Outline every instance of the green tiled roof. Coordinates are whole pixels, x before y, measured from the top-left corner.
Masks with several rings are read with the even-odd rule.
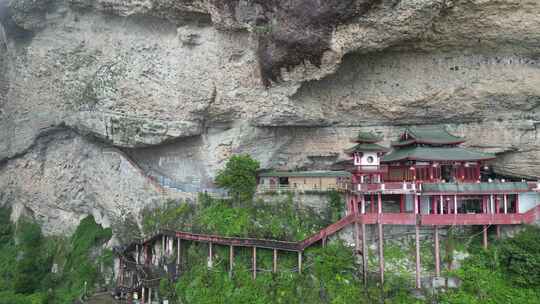
[[[401,140],[397,142],[393,142],[392,145],[408,145],[416,142],[420,143],[437,144],[452,144],[461,143],[465,141],[463,138],[455,136],[449,133],[444,127],[440,126],[418,126],[416,127],[410,127],[406,129],[405,133],[409,135],[410,138],[406,140]]]
[[[430,193],[439,193],[443,192],[454,193],[487,193],[500,191],[511,192],[524,192],[529,191],[528,183],[522,182],[494,182],[492,183],[432,183],[434,184],[426,183],[422,184],[422,192]]]
[[[373,143],[378,142],[382,140],[382,137],[371,132],[366,132],[360,131],[356,137],[352,139],[356,142],[358,142]]]
[[[393,151],[382,158],[382,162],[390,162],[404,160],[440,161],[471,161],[488,160],[496,158],[493,154],[477,152],[458,147],[439,147],[417,146],[410,146],[392,150]]]
[[[355,146],[345,150],[345,153],[351,154],[352,153],[359,151],[384,152],[387,152],[389,149],[380,145],[373,143],[362,143],[355,145]]]
[[[261,177],[351,177],[351,173],[344,171],[295,171],[291,172],[283,171],[271,171],[258,174]]]

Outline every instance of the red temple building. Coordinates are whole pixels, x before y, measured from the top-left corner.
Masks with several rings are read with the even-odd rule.
[[[458,224],[473,220],[481,221],[483,214],[505,214],[509,217],[500,217],[499,224],[513,224],[515,218],[510,215],[526,211],[536,204],[535,183],[505,181],[505,180],[492,181],[484,171],[488,169],[489,162],[496,158],[493,154],[476,152],[459,146],[466,140],[450,134],[443,128],[433,127],[416,127],[407,129],[392,145],[392,151],[376,143],[382,139],[371,133],[362,132],[353,140],[358,144],[344,152],[352,157],[353,168],[352,173],[353,190],[348,208],[349,212],[372,213],[386,213],[436,215],[458,215],[458,217],[436,217],[439,224]],[[524,205],[520,207],[520,199]]]
[[[419,243],[418,231],[420,226],[434,227],[435,239],[436,276],[440,276],[440,266],[438,236],[438,227],[456,225],[477,225],[483,228],[484,246],[487,246],[488,227],[494,226],[498,236],[502,225],[516,225],[530,222],[529,218],[538,204],[538,187],[536,182],[516,182],[489,178],[489,162],[495,159],[495,155],[474,151],[460,146],[466,141],[449,133],[441,127],[412,127],[405,130],[397,140],[391,143],[391,151],[377,143],[382,139],[371,133],[360,132],[354,140],[355,146],[345,151],[351,158],[352,187],[347,199],[347,214],[357,214],[358,222],[356,235],[365,237],[365,224],[375,224],[379,225],[379,239],[383,239],[383,225],[409,225],[416,226],[416,239]],[[419,265],[420,261],[419,247],[417,243],[417,286],[420,285]],[[381,279],[384,272],[384,260],[381,254]],[[357,244],[366,244],[365,240],[357,240]],[[366,252],[366,248],[357,248],[361,252]],[[384,242],[380,241],[380,253]]]

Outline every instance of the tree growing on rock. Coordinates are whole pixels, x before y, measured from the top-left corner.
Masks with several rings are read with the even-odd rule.
[[[219,171],[215,179],[215,183],[220,187],[227,189],[232,198],[240,202],[246,202],[251,200],[256,190],[256,173],[260,166],[260,163],[252,158],[248,155],[235,155],[229,159],[224,169]]]

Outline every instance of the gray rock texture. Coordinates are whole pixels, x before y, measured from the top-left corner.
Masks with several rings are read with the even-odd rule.
[[[395,1],[343,0],[338,1],[292,0],[253,1],[241,0],[110,0],[26,1],[14,0],[0,4],[0,202],[15,205],[20,212],[30,212],[47,224],[47,232],[54,234],[70,232],[83,214],[94,213],[118,230],[125,217],[135,218],[142,206],[159,202],[159,191],[145,188],[151,182],[145,175],[158,174],[194,190],[211,188],[213,175],[233,153],[251,153],[265,168],[294,169],[327,169],[344,157],[342,150],[350,145],[348,138],[360,129],[377,131],[390,140],[406,125],[444,124],[452,131],[467,138],[470,147],[499,154],[493,168],[500,173],[533,178],[540,177],[540,140],[537,135],[540,99],[540,4],[535,1],[509,0],[418,0]],[[125,153],[105,157],[101,151],[110,147],[123,149]],[[113,164],[123,163],[127,171],[139,173],[123,176]],[[167,190],[167,196],[193,197]]]

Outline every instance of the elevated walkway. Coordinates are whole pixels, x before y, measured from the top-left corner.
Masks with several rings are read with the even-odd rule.
[[[164,236],[172,237],[183,240],[241,247],[254,247],[287,251],[300,252],[325,238],[330,237],[352,223],[367,224],[404,225],[411,225],[430,226],[437,225],[441,226],[448,225],[508,225],[531,224],[540,220],[540,204],[534,208],[525,213],[517,214],[433,214],[426,215],[407,213],[382,213],[350,214],[336,222],[322,229],[311,236],[299,242],[292,242],[266,239],[262,239],[235,237],[226,237],[217,235],[203,234],[197,234],[188,232],[168,230],[160,230],[148,238],[139,240],[128,245],[124,252],[134,250],[136,245],[143,245],[154,242]]]

